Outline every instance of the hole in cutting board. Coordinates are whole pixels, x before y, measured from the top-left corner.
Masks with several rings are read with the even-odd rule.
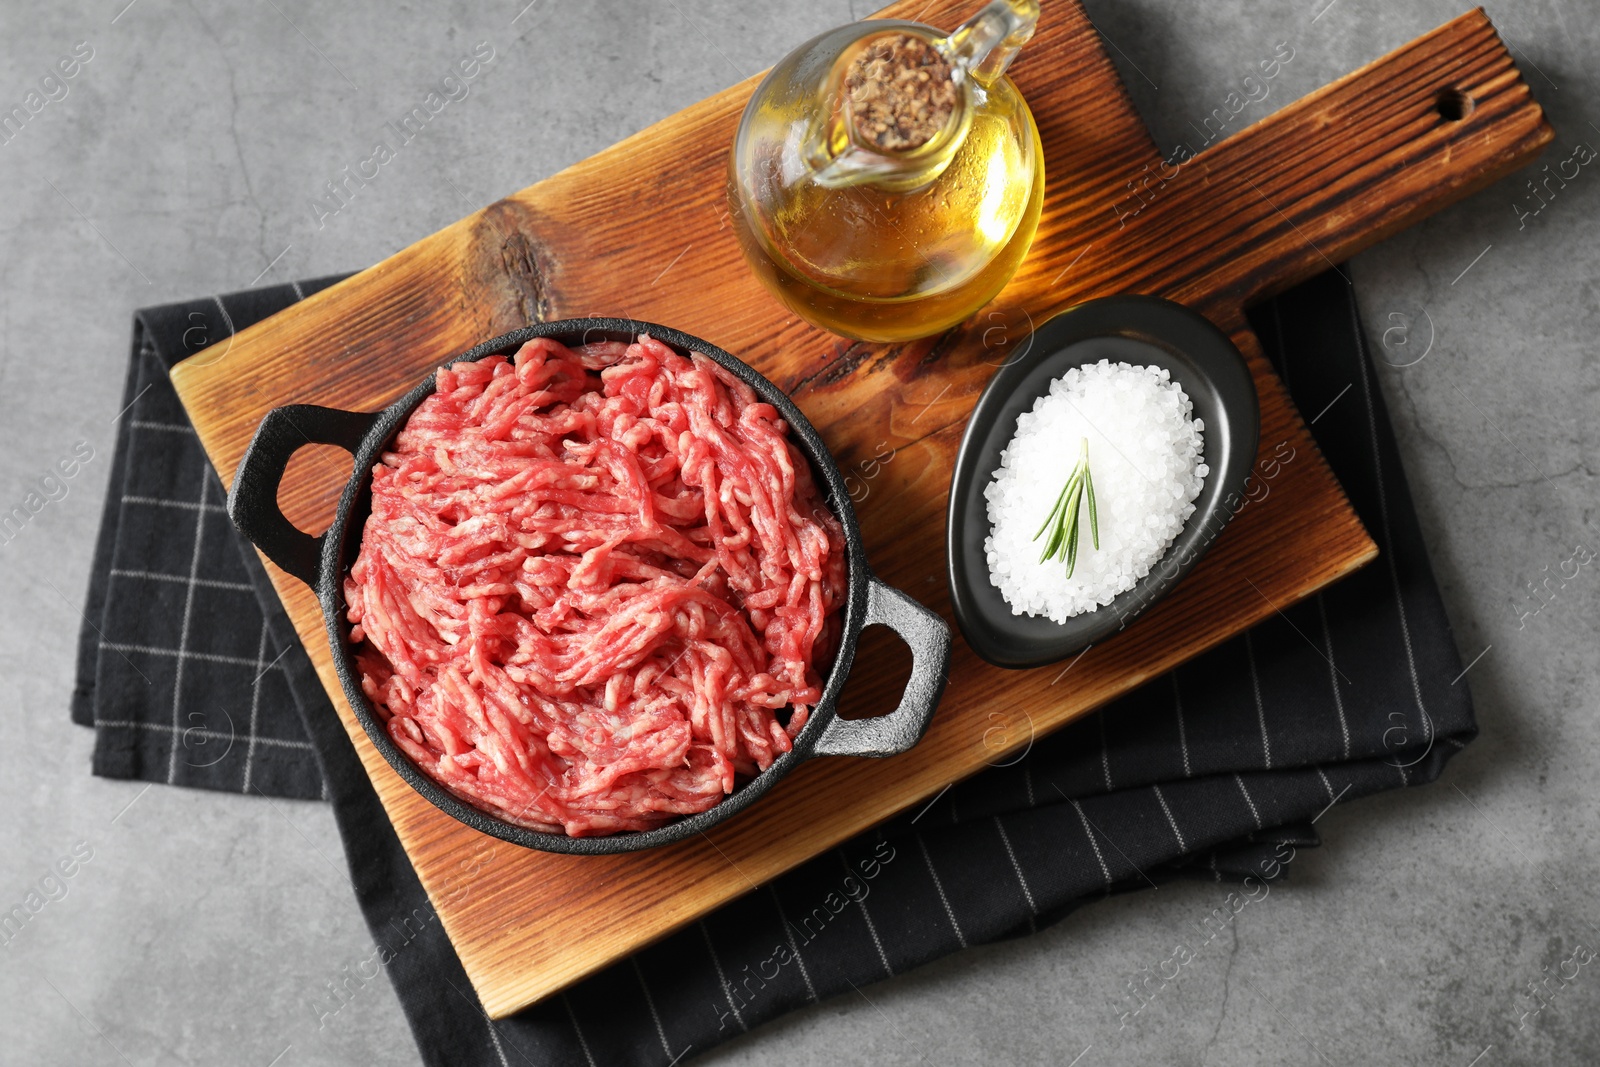
[[[1461,121],[1471,114],[1475,108],[1475,101],[1471,96],[1459,89],[1452,88],[1441,91],[1436,102],[1436,111],[1444,119],[1451,122]]]
[[[279,487],[277,504],[285,516],[296,528],[317,537],[330,526],[336,513],[339,498],[352,472],[353,462],[350,452],[337,446],[324,444],[307,444],[296,452],[287,465]]]
[[[865,628],[861,633],[852,670],[841,693],[837,715],[843,719],[852,720],[883,716],[891,712],[897,707],[911,674],[912,658],[909,647],[886,625],[874,625]]]

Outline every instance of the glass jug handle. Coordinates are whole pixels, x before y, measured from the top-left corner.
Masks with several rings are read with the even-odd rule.
[[[980,85],[989,86],[1001,76],[1017,53],[1032,38],[1040,13],[1039,0],[994,0],[959,27],[940,44],[953,65],[964,70]]]

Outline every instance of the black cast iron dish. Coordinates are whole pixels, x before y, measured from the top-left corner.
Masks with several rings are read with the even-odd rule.
[[[583,838],[534,831],[505,822],[464,802],[422,773],[393,742],[362,690],[349,636],[342,581],[359,551],[362,529],[370,510],[370,473],[379,456],[415,408],[436,387],[433,374],[383,412],[357,413],[308,405],[287,406],[268,412],[241,460],[227,502],[231,519],[276,565],[315,588],[325,617],[334,664],[349,702],[376,748],[409,785],[450,816],[484,833],[531,849],[572,854],[608,854],[638,850],[682,840],[725,820],[751,804],[800,762],[815,755],[889,756],[910,749],[924,733],[946,684],[952,637],[941,617],[871,575],[843,476],[814,428],[783,392],[747,364],[702,340],[658,325],[623,319],[587,318],[544,323],[513,331],[450,360],[473,361],[497,354],[512,354],[530,339],[547,336],[570,346],[599,341],[632,341],[643,331],[683,353],[698,352],[720,363],[778,409],[813,470],[845,532],[848,585],[841,642],[820,699],[791,750],[716,806],[653,830]],[[913,670],[898,708],[882,717],[853,720],[838,719],[835,709],[863,627],[874,624],[888,625],[911,647]],[[313,442],[344,447],[354,455],[354,469],[329,530],[317,538],[296,529],[277,508],[277,491],[287,463],[298,449]]]
[[[1199,314],[1171,301],[1145,296],[1115,296],[1087,302],[1050,319],[1035,331],[1028,346],[996,372],[976,405],[960,446],[950,492],[947,543],[950,584],[956,618],[967,643],[985,660],[1006,668],[1030,668],[1059,661],[1114,633],[1151,606],[1187,575],[1244,499],[1244,485],[1255,461],[1259,434],[1259,402],[1244,356],[1221,331]],[[1167,552],[1146,577],[1107,604],[1058,624],[1044,617],[1015,615],[991,580],[984,545],[990,530],[985,492],[1016,429],[1017,418],[1048,392],[1050,383],[1072,367],[1105,360],[1166,368],[1193,402],[1194,415],[1204,421],[1204,460],[1210,469],[1191,516]]]

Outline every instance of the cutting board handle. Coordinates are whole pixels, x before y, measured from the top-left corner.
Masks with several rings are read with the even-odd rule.
[[[1124,257],[1135,227],[1140,249],[1163,250],[1182,267],[1159,260],[1122,265],[1131,291],[1152,291],[1205,311],[1220,323],[1235,321],[1239,310],[1328,269],[1383,238],[1485,187],[1533,159],[1555,134],[1487,15],[1477,8],[1197,153],[1152,161],[1108,213],[1115,216],[1113,235],[1087,257]],[[1145,270],[1164,276],[1155,286],[1138,276]]]
[[[311,405],[290,405],[271,410],[260,423],[237,468],[227,501],[228,514],[236,526],[277,566],[308,585],[316,587],[325,535],[312,536],[294,526],[278,506],[278,490],[288,463],[299,448],[315,444],[331,444],[355,453],[376,423],[380,413],[361,413]]]

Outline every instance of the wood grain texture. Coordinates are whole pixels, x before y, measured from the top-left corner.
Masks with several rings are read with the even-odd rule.
[[[1054,311],[1092,297],[1129,292],[1163,295],[1195,306],[1230,333],[1249,360],[1261,398],[1263,455],[1286,443],[1296,452],[1260,502],[1246,506],[1190,578],[1144,617],[1082,657],[1062,679],[1057,668],[1008,673],[983,663],[958,639],[948,691],[923,743],[887,762],[827,757],[803,765],[760,803],[708,836],[648,853],[599,858],[536,854],[477,835],[420,799],[376,754],[343,699],[312,592],[269,565],[273,580],[487,1011],[498,1018],[545,997],[1073,719],[1232,636],[1364,564],[1376,553],[1243,319],[1248,303],[1298,282],[1527,162],[1552,133],[1485,15],[1474,11],[1176,166],[1163,163],[1076,0],[1055,0],[1013,73],[1040,123],[1048,180],[1043,216],[1031,254],[1007,290],[970,322],[937,338],[892,346],[845,342],[798,321],[762,290],[744,265],[728,224],[722,179],[729,142],[755,78],[708,99],[547,180],[504,199],[178,367],[172,377],[225,483],[264,412],[291,401],[374,411],[405,392],[436,363],[531,320],[606,313],[656,321],[693,333],[738,354],[793,394],[847,471],[893,447],[857,509],[875,571],[949,617],[942,536],[952,463],[966,417],[989,376]],[[280,501],[301,528],[321,529],[350,470],[343,454],[306,450],[291,466]],[[898,680],[860,659],[846,694],[854,707],[892,707]],[[948,28],[965,14],[971,0],[939,0],[922,18]],[[1472,97],[1472,113],[1452,123],[1435,106],[1446,89]],[[919,0],[883,12],[903,17],[924,7]]]

